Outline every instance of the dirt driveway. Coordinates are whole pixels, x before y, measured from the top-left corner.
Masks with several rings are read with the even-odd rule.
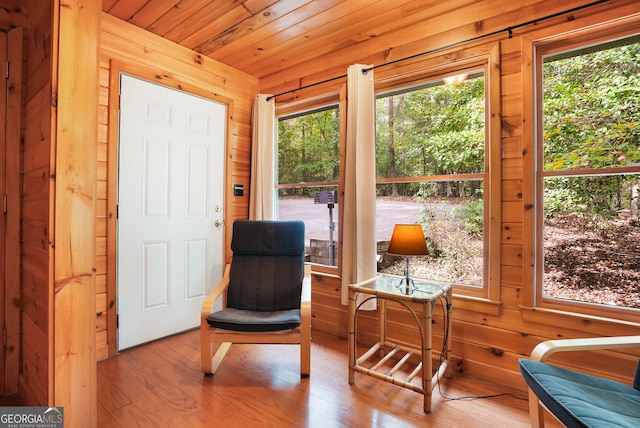
[[[288,198],[279,201],[279,220],[299,219],[305,222],[307,238],[322,239],[329,239],[329,226],[330,222],[329,209],[326,204],[315,204],[313,198]],[[415,223],[418,218],[422,204],[409,201],[378,200],[377,204],[376,229],[376,241],[390,240],[395,223]],[[338,209],[337,204],[333,209],[333,220],[337,225],[338,215]],[[337,240],[337,227],[333,237]]]

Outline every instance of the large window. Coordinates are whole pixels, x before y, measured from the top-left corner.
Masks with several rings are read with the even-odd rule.
[[[486,214],[489,210],[488,177],[489,136],[487,129],[487,86],[484,67],[480,67],[431,79],[421,85],[380,95],[377,100],[376,164],[377,170],[377,205],[379,224],[376,238],[380,242],[389,241],[395,223],[421,223],[426,238],[429,256],[411,259],[411,276],[446,281],[459,286],[456,290],[486,296],[488,266],[489,224]],[[401,273],[404,267],[403,260],[386,256],[381,269],[386,272]]]
[[[582,41],[582,45],[552,45],[539,47],[537,54],[541,85],[539,97],[542,122],[539,126],[538,186],[538,239],[542,241],[537,256],[538,299],[547,305],[588,304],[596,311],[600,308],[640,309],[640,225],[638,221],[638,195],[640,183],[640,37],[636,36],[614,40]]]
[[[306,251],[310,262],[330,266],[337,266],[338,254],[338,213],[337,198],[340,176],[340,125],[339,110],[337,105],[278,119],[278,145],[277,216],[280,220],[297,219],[305,222]]]
[[[385,254],[395,223],[418,223],[422,225],[429,252],[428,256],[411,260],[411,276],[453,283],[457,294],[470,296],[467,307],[493,311],[484,303],[500,301],[501,206],[500,157],[500,76],[496,65],[500,55],[498,44],[492,43],[456,52],[457,62],[453,65],[448,52],[398,67],[392,76],[378,76],[376,80],[376,182],[377,214],[375,235],[378,248],[378,268],[380,272],[403,273],[403,259]],[[341,114],[338,103],[324,107],[291,114],[287,107],[278,120],[277,219],[297,218],[305,221],[307,228],[307,250],[311,262],[331,267],[339,265],[339,206],[336,200],[340,193],[341,170]]]

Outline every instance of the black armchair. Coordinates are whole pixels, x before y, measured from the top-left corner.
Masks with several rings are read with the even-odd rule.
[[[291,344],[300,344],[300,371],[303,378],[310,375],[311,308],[310,268],[304,264],[304,223],[300,221],[261,221],[239,220],[234,222],[231,247],[233,254],[231,264],[226,267],[224,275],[220,282],[204,301],[201,313],[201,359],[202,369],[205,374],[215,374],[232,343]],[[213,305],[219,297],[223,297],[223,310],[212,312]],[[220,344],[213,356],[214,344]]]

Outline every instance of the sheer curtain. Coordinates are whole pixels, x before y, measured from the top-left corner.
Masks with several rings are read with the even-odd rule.
[[[249,219],[258,220],[275,220],[275,146],[276,142],[275,99],[268,99],[271,95],[258,94],[254,101],[252,115],[251,172],[251,177],[249,199]]]
[[[375,153],[375,101],[373,69],[364,74],[363,70],[371,66],[356,64],[348,67],[347,82],[347,113],[346,136],[343,223],[342,276],[341,299],[342,304],[348,304],[348,285],[366,280],[375,276],[377,272],[376,257],[376,248]]]

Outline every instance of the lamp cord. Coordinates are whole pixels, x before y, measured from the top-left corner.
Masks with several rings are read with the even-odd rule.
[[[487,399],[508,396],[515,398],[519,400],[527,401],[529,398],[524,398],[508,392],[489,395],[472,395],[453,397],[447,396],[442,392],[440,380],[440,376],[438,376],[436,380],[440,396],[444,399],[450,401],[461,401],[466,400]],[[442,308],[444,324],[443,333],[443,343],[439,358],[440,365],[443,362],[446,351],[447,353],[446,346],[449,335],[449,321],[448,323],[449,313],[445,308],[451,304],[443,295],[440,299]],[[453,378],[453,371],[450,366],[452,376]]]

